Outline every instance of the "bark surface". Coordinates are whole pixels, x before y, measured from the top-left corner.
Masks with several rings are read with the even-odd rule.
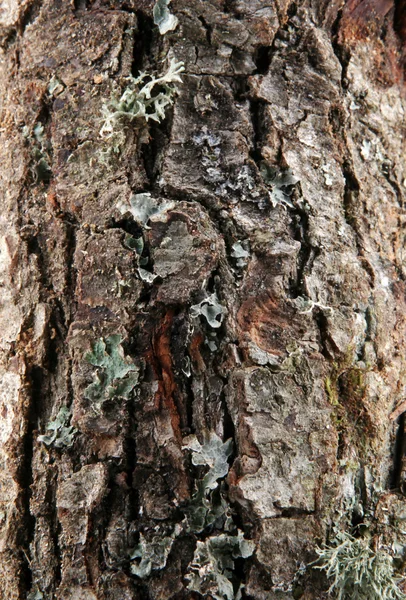
[[[317,545],[331,538],[334,523],[347,530],[364,522],[378,547],[405,547],[404,413],[406,409],[405,103],[404,88],[406,24],[405,2],[389,0],[269,0],[173,0],[169,8],[179,21],[176,28],[162,36],[153,20],[153,0],[4,0],[0,5],[0,195],[0,599],[181,600],[210,597],[261,600],[324,599],[329,585],[323,574],[310,567]],[[186,64],[176,99],[161,123],[139,119],[117,121],[119,142],[101,136],[102,106],[125,91],[130,74],[166,72],[171,57]],[[142,192],[157,213],[142,225],[124,206]],[[225,568],[198,556],[226,536]],[[215,466],[198,459],[211,442]],[[211,490],[196,494],[206,474],[213,474]]]

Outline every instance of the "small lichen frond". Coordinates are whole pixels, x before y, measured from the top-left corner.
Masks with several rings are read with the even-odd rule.
[[[370,541],[366,538],[356,538],[346,532],[338,532],[331,546],[324,546],[315,550],[320,557],[312,567],[325,570],[327,577],[334,579],[328,591],[334,593],[337,600],[406,600],[405,596],[398,586],[400,579],[395,576],[392,556],[382,548],[375,552],[370,545]]]
[[[49,422],[46,429],[49,433],[37,437],[38,441],[43,443],[47,446],[53,446],[60,449],[66,447],[70,447],[73,445],[75,436],[77,431],[74,427],[70,425],[71,415],[72,417],[71,411],[64,405],[59,411],[54,421]]]
[[[215,600],[233,600],[241,596],[241,589],[235,593],[233,582],[233,574],[236,559],[249,558],[256,548],[253,542],[244,538],[243,533],[239,530],[237,535],[220,534],[210,537],[203,541],[197,541],[196,548],[193,559],[189,566],[186,578],[189,582],[187,586],[188,590],[197,592],[203,596],[209,595]]]
[[[139,370],[129,357],[125,356],[121,343],[122,339],[120,335],[111,335],[105,339],[100,339],[93,344],[92,351],[84,355],[85,361],[97,368],[93,375],[93,382],[84,390],[84,397],[92,402],[93,409],[98,412],[105,401],[120,398],[128,399],[138,382],[138,378]]]
[[[163,35],[170,31],[174,30],[178,26],[178,21],[177,17],[170,12],[168,7],[171,1],[172,0],[156,0],[153,10],[153,14],[154,22],[158,27],[161,35]]]
[[[180,75],[184,70],[184,63],[171,58],[167,72],[157,77],[142,71],[139,76],[135,78],[131,76],[126,79],[128,83],[122,95],[118,100],[113,99],[102,106],[103,124],[99,134],[105,138],[110,138],[114,133],[118,122],[126,120],[131,121],[138,119],[142,119],[146,121],[152,120],[160,123],[165,117],[165,111],[168,106],[173,104],[175,96],[178,90],[176,84],[182,81]]]
[[[195,533],[201,532],[208,527],[212,527],[215,523],[219,526],[223,525],[233,529],[229,521],[228,506],[223,495],[218,493],[221,482],[227,476],[229,468],[228,460],[232,452],[233,444],[231,438],[223,443],[220,437],[214,432],[207,432],[201,445],[196,436],[192,435],[184,439],[185,444],[182,449],[192,450],[192,465],[208,468],[203,477],[195,482],[195,490],[188,506],[185,510],[187,529]]]

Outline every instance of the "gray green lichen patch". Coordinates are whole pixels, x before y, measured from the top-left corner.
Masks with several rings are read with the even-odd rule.
[[[33,128],[31,133],[28,127],[24,127],[23,134],[29,141],[31,146],[31,153],[33,160],[32,172],[36,183],[42,182],[47,183],[50,181],[52,174],[50,163],[51,161],[50,156],[51,144],[47,139],[44,132],[44,128],[41,122],[37,122]]]
[[[329,592],[334,592],[337,600],[404,600],[406,596],[398,586],[401,580],[395,576],[393,558],[386,549],[382,548],[375,550],[371,548],[371,539],[364,537],[355,538],[347,532],[339,531],[330,546],[325,545],[321,548],[316,549],[319,558],[313,568],[325,570],[327,577],[333,579]]]
[[[194,493],[189,504],[185,509],[186,519],[186,530],[201,535],[215,528],[219,533],[197,541],[193,559],[189,565],[186,577],[189,590],[198,592],[204,596],[209,595],[216,600],[233,600],[241,596],[240,578],[233,575],[235,559],[251,557],[255,549],[254,542],[245,539],[242,531],[238,529],[234,521],[222,480],[227,476],[229,468],[228,461],[232,452],[232,439],[222,442],[215,432],[207,432],[201,444],[195,436],[186,437],[184,448],[192,451],[192,462],[195,466],[209,468],[202,478],[196,480]]]
[[[187,586],[189,590],[197,592],[205,596],[209,595],[215,600],[233,600],[240,597],[241,590],[233,582],[233,573],[235,566],[235,560],[239,558],[249,558],[256,548],[253,542],[245,539],[242,532],[238,531],[237,535],[222,534],[210,537],[204,541],[198,541],[192,562],[189,566],[189,571],[185,578],[189,581]]]
[[[54,421],[49,422],[46,428],[50,433],[38,436],[38,441],[43,443],[48,446],[53,446],[56,448],[71,447],[73,444],[75,435],[77,431],[73,426],[69,425],[71,417],[71,411],[64,405],[59,411]]]
[[[138,378],[139,370],[129,357],[124,357],[124,351],[121,345],[122,339],[120,335],[116,334],[104,339],[99,339],[94,345],[92,351],[85,354],[84,359],[93,366],[97,367],[97,371],[93,374],[93,382],[85,390],[84,394],[85,398],[91,401],[93,409],[97,412],[99,412],[104,402],[116,398],[128,398],[138,382]]]
[[[109,139],[116,133],[117,125],[136,120],[161,122],[165,117],[165,112],[168,106],[172,105],[177,91],[176,83],[181,83],[180,73],[184,71],[183,62],[178,62],[173,58],[171,58],[168,69],[163,75],[157,76],[143,72],[136,78],[132,76],[126,78],[127,86],[119,99],[111,99],[102,107],[103,123],[100,133],[101,137]]]
[[[44,596],[42,592],[38,590],[33,590],[35,591],[31,591],[27,596],[27,600],[43,600],[44,598]]]
[[[279,172],[275,169],[269,166],[267,163],[263,162],[260,171],[262,177],[265,183],[270,187],[269,196],[271,202],[274,207],[280,204],[283,206],[291,208],[295,208],[292,202],[291,197],[293,193],[294,186],[299,182],[299,178],[295,177],[290,168]]]
[[[188,529],[195,533],[201,532],[207,527],[221,520],[223,526],[227,518],[228,507],[219,487],[219,481],[225,478],[229,469],[228,460],[232,452],[233,445],[231,439],[223,443],[216,433],[210,432],[206,436],[202,445],[194,435],[185,439],[186,444],[182,448],[192,451],[192,463],[196,466],[203,466],[209,469],[204,476],[196,481],[196,488],[189,504],[185,510]]]
[[[158,26],[160,34],[163,35],[170,31],[174,30],[178,26],[178,21],[177,17],[170,12],[168,7],[171,1],[172,0],[157,0],[154,5],[153,12],[154,23]]]
[[[190,313],[192,318],[196,318],[202,315],[206,320],[210,327],[215,328],[215,329],[220,328],[224,317],[225,311],[224,307],[220,304],[216,293],[213,293],[199,303],[191,306]]]
[[[131,573],[143,579],[149,577],[152,571],[162,570],[166,566],[167,560],[175,539],[180,532],[181,528],[176,526],[172,536],[163,535],[155,532],[151,535],[144,536],[141,532],[139,542],[130,554],[131,564]]]
[[[167,212],[175,207],[175,202],[159,202],[153,198],[151,194],[147,192],[132,195],[128,201],[123,201],[118,204],[117,207],[122,214],[130,213],[134,220],[140,224],[146,229],[150,228],[146,225],[150,219],[155,216],[157,220],[163,219]]]
[[[54,75],[53,75],[49,81],[47,89],[48,93],[51,97],[55,97],[61,94],[65,88],[64,84],[62,84],[60,80]]]
[[[236,266],[241,268],[246,266],[249,258],[250,254],[249,250],[245,248],[243,244],[239,242],[235,242],[232,246],[231,256],[236,260]]]

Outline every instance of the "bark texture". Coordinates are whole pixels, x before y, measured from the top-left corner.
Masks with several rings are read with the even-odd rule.
[[[365,521],[378,545],[406,545],[405,526],[404,420],[406,375],[405,136],[404,76],[406,27],[405,2],[389,0],[268,0],[173,0],[170,8],[180,21],[176,29],[162,36],[153,21],[153,0],[5,0],[0,4],[1,190],[0,239],[0,598],[9,599],[187,600],[201,598],[190,578],[195,547],[227,532],[255,542],[255,553],[231,561],[234,592],[243,583],[242,597],[258,600],[327,599],[328,583],[320,572],[305,566],[316,558],[315,548],[329,536],[334,522],[348,528]],[[118,153],[111,152],[111,140],[100,137],[102,105],[124,91],[130,74],[165,72],[169,55],[186,64],[178,95],[162,124],[120,121],[124,140]],[[221,518],[199,531],[184,524],[205,467],[194,466],[185,444],[207,443],[213,433],[234,443],[228,473],[215,482],[228,522]],[[136,387],[119,392],[117,383],[106,386],[107,369],[88,356],[102,344],[115,349],[122,369],[131,368]],[[144,227],[120,207],[133,195],[148,192],[153,202],[169,204]],[[64,406],[68,416],[56,433],[70,435],[76,429],[72,444],[40,440]],[[144,240],[142,271],[129,237]],[[201,584],[213,566],[201,565]],[[136,575],[144,562],[150,575]],[[217,597],[216,586],[202,590]],[[141,556],[133,553],[144,539]]]

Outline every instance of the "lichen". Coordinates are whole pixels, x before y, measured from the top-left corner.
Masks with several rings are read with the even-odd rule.
[[[138,381],[138,368],[132,362],[130,358],[124,356],[124,351],[121,345],[122,339],[120,335],[112,335],[105,339],[100,339],[94,345],[92,351],[85,354],[84,359],[93,366],[97,367],[97,371],[93,374],[93,382],[85,390],[84,394],[85,398],[91,401],[93,409],[98,412],[106,400],[120,397],[123,398],[129,398],[130,394],[135,387]]]
[[[228,460],[232,452],[233,445],[231,439],[223,443],[214,431],[206,434],[202,445],[195,436],[186,437],[184,448],[192,451],[192,463],[196,466],[209,467],[203,478],[196,481],[196,488],[189,504],[185,509],[187,528],[197,534],[217,521],[222,521],[221,527],[227,517],[227,505],[221,492],[216,494],[215,493],[219,487],[219,481],[225,478],[229,469]]]
[[[291,208],[295,208],[292,202],[291,198],[294,186],[300,181],[293,174],[290,168],[279,172],[264,162],[261,165],[260,171],[263,181],[270,187],[269,196],[271,203],[274,207],[280,205]]]
[[[56,448],[71,447],[73,444],[75,435],[77,431],[73,426],[69,425],[71,417],[71,411],[66,406],[62,406],[55,419],[47,424],[46,430],[51,432],[51,433],[38,436],[38,441],[43,443],[48,446],[53,446]]]
[[[171,13],[168,8],[171,0],[156,0],[153,10],[153,14],[154,22],[158,27],[161,35],[163,35],[170,31],[174,30],[178,24],[178,20],[176,16]]]
[[[142,71],[138,77],[126,77],[127,85],[119,99],[112,99],[102,106],[103,123],[100,133],[101,137],[109,139],[114,136],[118,125],[136,120],[161,122],[164,118],[167,107],[173,104],[177,89],[176,83],[181,83],[180,73],[184,71],[184,64],[172,58],[167,71],[162,75],[157,77]],[[115,143],[120,144],[120,139]]]
[[[48,93],[51,97],[55,97],[61,94],[65,88],[65,87],[59,80],[55,75],[53,75],[48,84],[48,88],[47,89]]]
[[[51,144],[47,139],[44,132],[44,128],[41,122],[37,122],[34,126],[31,133],[28,127],[24,127],[23,132],[24,137],[29,141],[31,148],[31,153],[34,163],[31,169],[35,183],[47,183],[51,180],[52,173],[50,165],[51,160],[50,157]]]
[[[224,317],[225,311],[224,307],[220,304],[216,293],[214,293],[209,296],[196,305],[192,305],[190,310],[192,318],[196,318],[200,316],[200,315],[204,316],[209,326],[216,329],[221,327],[222,322]]]
[[[398,586],[400,579],[395,576],[392,556],[385,549],[380,548],[376,551],[371,548],[371,540],[366,537],[355,538],[348,532],[338,531],[331,545],[316,549],[319,558],[312,568],[325,570],[328,578],[334,578],[328,592],[335,594],[337,600],[405,600],[405,596]]]
[[[154,216],[158,218],[165,215],[167,211],[171,210],[175,206],[174,202],[160,202],[154,198],[152,196],[149,192],[142,192],[131,196],[129,200],[118,203],[117,207],[122,214],[130,213],[134,220],[140,224],[146,229],[150,229],[147,224],[150,218]]]
[[[152,571],[161,570],[166,566],[168,557],[175,539],[180,532],[180,528],[176,526],[172,536],[164,536],[158,532],[154,532],[151,536],[145,537],[141,532],[139,542],[130,554],[131,566],[131,573],[143,579],[149,577]]]
[[[198,541],[195,552],[186,577],[189,582],[187,586],[189,590],[197,592],[204,596],[209,595],[215,600],[233,600],[238,593],[233,584],[233,573],[235,566],[235,560],[239,558],[248,558],[253,554],[255,547],[253,542],[244,538],[242,531],[238,531],[237,535],[220,534],[210,537],[203,541]]]
[[[247,265],[247,261],[250,254],[248,250],[239,242],[235,242],[232,246],[232,250],[231,255],[236,261],[236,266],[241,268]]]
[[[300,314],[311,314],[315,308],[332,313],[334,313],[334,309],[330,306],[324,305],[305,296],[298,296],[294,301],[298,309]]]

